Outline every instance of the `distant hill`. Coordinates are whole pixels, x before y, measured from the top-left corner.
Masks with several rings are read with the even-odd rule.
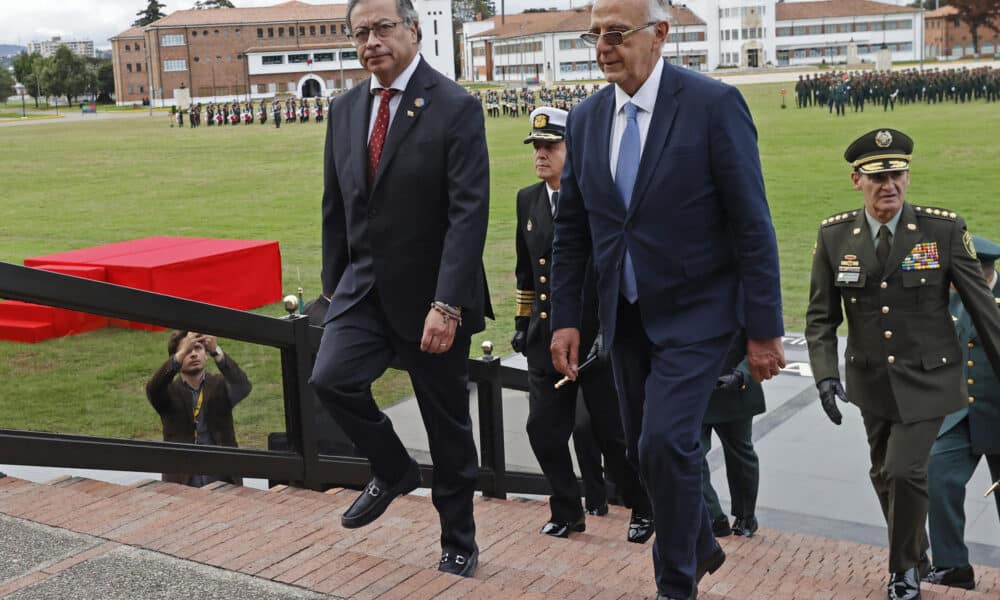
[[[27,48],[23,46],[8,44],[0,44],[0,57],[14,55],[18,54],[23,51],[26,51]]]

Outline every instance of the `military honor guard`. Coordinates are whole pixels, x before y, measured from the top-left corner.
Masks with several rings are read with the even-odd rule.
[[[851,143],[844,156],[852,168],[852,186],[864,195],[864,207],[832,215],[820,224],[813,260],[806,330],[810,360],[823,408],[835,425],[843,420],[836,398],[858,405],[867,434],[871,460],[871,479],[889,528],[888,600],[920,599],[920,580],[930,568],[925,524],[929,506],[927,469],[931,451],[945,416],[967,406],[969,394],[962,349],[949,311],[949,287],[953,285],[978,333],[982,349],[994,372],[1000,371],[1000,316],[994,296],[984,281],[974,246],[963,219],[950,210],[906,203],[913,140],[895,129],[874,129]],[[837,330],[846,315],[848,330],[845,358],[848,396],[840,382]]]
[[[324,110],[323,106],[324,100],[321,98],[317,98],[315,101],[315,121],[322,124],[324,116]]]
[[[712,522],[713,533],[717,538],[733,534],[752,538],[759,526],[755,513],[759,484],[759,461],[752,442],[752,421],[754,416],[765,412],[765,401],[762,386],[751,377],[746,357],[747,336],[742,329],[734,337],[726,356],[718,381],[710,399],[702,425],[701,444],[705,457],[702,463],[702,491]],[[711,448],[713,430],[721,441],[725,460],[727,481],[731,500],[731,510],[734,520],[731,525],[723,510],[717,494],[712,485],[707,456]]]
[[[265,101],[261,100],[259,104],[258,111],[258,120],[261,125],[266,124],[267,120],[267,110]]]
[[[280,128],[282,119],[282,113],[280,103],[275,99],[272,103],[272,114],[274,123],[276,129]]]
[[[982,458],[986,458],[992,481],[1000,478],[1000,384],[991,368],[977,329],[959,296],[953,293],[950,309],[962,351],[962,363],[968,391],[967,404],[957,411],[946,416],[931,450],[929,469],[929,528],[933,567],[923,580],[931,583],[967,589],[975,589],[975,575],[964,539],[966,521],[964,506],[966,488]],[[992,291],[996,303],[1000,308],[1000,289],[994,264],[1000,256],[1000,245],[973,235],[973,245],[980,262],[987,285]],[[994,496],[1000,518],[1000,497]]]
[[[570,382],[555,389],[562,377],[553,365],[550,349],[551,333],[549,317],[551,310],[549,284],[553,235],[553,214],[557,208],[560,181],[566,150],[564,139],[567,112],[542,106],[529,115],[532,128],[524,143],[534,145],[535,173],[542,181],[519,191],[517,196],[516,267],[517,293],[516,332],[511,342],[513,349],[527,356],[529,377],[529,411],[527,431],[532,449],[552,489],[549,521],[540,529],[543,534],[558,537],[585,530],[585,512],[581,502],[581,490],[574,473],[569,444],[576,420],[577,382]],[[633,511],[626,539],[632,542],[643,543],[653,535],[652,509],[635,470],[626,462],[624,437],[610,365],[600,348],[598,327],[596,278],[592,272],[583,290],[582,343],[596,361],[580,378],[584,401],[596,427],[595,436],[606,459],[609,473],[626,503]],[[595,515],[607,511],[604,507],[590,507]]]

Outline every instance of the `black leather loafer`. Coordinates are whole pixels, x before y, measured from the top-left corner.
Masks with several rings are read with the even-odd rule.
[[[388,507],[392,500],[417,488],[421,482],[419,468],[416,462],[411,462],[410,467],[401,480],[393,484],[389,484],[376,477],[372,478],[361,493],[342,516],[341,521],[342,526],[349,529],[358,528],[371,523],[383,514]]]
[[[973,567],[970,564],[965,566],[944,568],[936,567],[932,567],[928,573],[923,577],[923,581],[934,584],[970,590],[975,589],[975,575]]]
[[[626,538],[628,542],[642,544],[649,540],[655,531],[653,518],[633,511],[630,520],[629,527]]]
[[[752,515],[750,516],[736,519],[733,524],[732,529],[733,534],[737,536],[744,536],[748,538],[752,537],[759,527],[757,519]]]
[[[571,522],[567,522],[551,521],[545,524],[540,531],[543,534],[548,535],[553,537],[564,538],[568,537],[570,532],[584,532],[586,528],[585,521],[585,517],[581,516],[578,520]]]
[[[470,554],[461,552],[451,552],[447,551],[443,552],[438,566],[438,570],[444,572],[464,577],[470,577],[474,576],[478,563],[478,548]]]
[[[887,600],[918,600],[921,598],[920,585],[917,568],[914,567],[899,573],[893,573],[890,578],[887,588]]]
[[[586,512],[588,515],[595,516],[603,516],[607,515],[609,511],[609,507],[608,503],[604,503],[603,505],[595,507],[587,507]]]
[[[724,514],[712,521],[712,530],[715,538],[731,536],[735,531],[731,528],[728,518]]]

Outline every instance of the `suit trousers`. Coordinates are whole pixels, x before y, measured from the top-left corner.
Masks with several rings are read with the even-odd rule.
[[[653,345],[642,324],[641,301],[634,305],[619,297],[615,338],[610,350],[620,402],[629,459],[636,464],[652,504],[656,535],[653,545],[654,572],[659,592],[671,597],[688,597],[696,585],[695,579],[696,565],[714,552],[718,545],[712,533],[709,515],[702,496],[702,468],[701,429],[708,402],[732,339],[732,332],[720,337],[685,345]]]
[[[529,415],[526,429],[532,449],[553,491],[550,501],[551,520],[562,522],[574,521],[582,515],[580,487],[573,469],[569,440],[575,428],[577,394],[579,389],[595,426],[594,432],[598,446],[605,457],[608,474],[615,483],[626,504],[648,514],[649,503],[636,471],[626,460],[626,448],[615,389],[610,369],[603,365],[597,365],[581,374],[578,383],[570,383],[555,391],[554,385],[562,376],[550,369],[535,369],[529,364]]]
[[[702,492],[709,511],[709,515],[713,521],[724,514],[717,494],[712,486],[707,456],[711,449],[712,441],[711,434],[714,429],[722,444],[725,460],[727,480],[731,499],[731,514],[737,518],[754,517],[759,485],[759,461],[752,442],[752,417],[732,422],[702,425],[701,442],[705,456],[702,462]]]
[[[608,486],[603,465],[603,459],[596,435],[594,423],[587,409],[582,392],[577,394],[576,407],[576,415],[572,438],[574,451],[583,483],[585,506],[588,510],[599,508],[608,502]],[[614,403],[617,409],[617,396]]]
[[[964,506],[966,488],[983,456],[974,452],[971,446],[968,419],[966,418],[938,438],[932,447],[928,470],[929,488],[929,524],[931,548],[934,566],[945,568],[969,566],[969,554],[964,539],[966,521]],[[1000,455],[985,455],[993,482],[1000,479]],[[1000,517],[1000,494],[994,493],[994,498]]]
[[[944,417],[909,423],[887,420],[862,410],[869,445],[871,464],[870,477],[887,524],[889,541],[889,572],[898,573],[917,566],[929,546],[925,529],[928,510],[928,465],[930,452]]]
[[[442,354],[431,354],[420,351],[419,341],[403,340],[389,325],[376,293],[371,292],[354,306],[327,323],[310,382],[320,402],[330,413],[362,454],[369,459],[373,475],[390,484],[402,479],[412,460],[395,431],[388,416],[377,407],[371,391],[371,384],[386,371],[391,360],[408,371],[427,433],[433,465],[432,501],[440,516],[442,549],[470,553],[476,547],[472,500],[478,475],[478,457],[473,437],[469,406],[467,361],[470,345],[470,336],[457,334],[450,350]]]

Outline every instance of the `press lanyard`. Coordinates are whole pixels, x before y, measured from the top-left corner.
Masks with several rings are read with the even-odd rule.
[[[199,391],[198,399],[195,407],[193,412],[195,428],[194,434],[195,442],[196,444],[198,440],[198,417],[200,413],[202,407],[204,396],[204,387],[203,385]]]

